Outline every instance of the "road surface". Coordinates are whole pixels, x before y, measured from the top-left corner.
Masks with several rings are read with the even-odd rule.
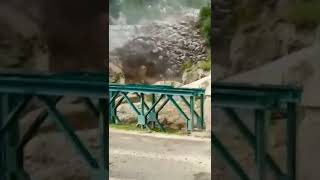
[[[198,138],[160,135],[149,135],[145,134],[131,133],[115,130],[110,130],[110,148],[109,152],[110,162],[110,180],[211,180],[211,147],[209,139],[200,139]]]
[[[210,180],[211,149],[209,138],[205,139],[151,133],[143,133],[114,130],[111,129],[109,134],[110,138],[109,147],[109,154],[110,180]],[[67,140],[62,133],[54,132],[43,133],[35,137],[26,148],[25,153],[25,167],[31,176],[32,180],[86,180],[90,179],[91,170],[86,163]],[[80,138],[93,154],[95,157],[99,157],[99,149],[98,140],[99,135],[96,130],[83,130],[76,133],[80,136]]]

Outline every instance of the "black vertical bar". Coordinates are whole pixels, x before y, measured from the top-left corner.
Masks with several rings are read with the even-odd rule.
[[[109,143],[109,123],[107,123],[108,119],[107,121],[107,101],[104,99],[100,99],[99,102],[99,109],[100,113],[99,118],[100,129],[101,151],[101,161],[100,163],[101,171],[103,171],[103,179],[108,179],[109,165],[109,147],[108,149]]]
[[[256,146],[257,174],[257,179],[260,180],[265,180],[266,178],[266,140],[265,119],[265,112],[262,110],[255,110],[255,122],[256,142]]]
[[[2,135],[4,136],[0,136],[0,180],[5,180],[4,178],[6,171],[6,163],[5,165],[6,159],[6,154],[5,154],[7,146],[6,143],[6,138],[5,140],[6,134]],[[0,116],[1,114],[0,121],[0,128],[5,123],[4,120],[6,117],[6,106],[4,102],[5,102],[5,96],[6,95],[2,94],[0,96]]]
[[[115,106],[115,102],[116,98],[115,97],[114,101],[111,102],[109,108],[109,122],[113,124],[116,123],[115,118],[115,113],[114,115],[115,108],[114,110]],[[109,100],[111,100],[111,99],[115,94],[116,93],[110,92],[109,93]]]
[[[288,103],[287,106],[288,117],[287,118],[287,166],[288,180],[295,180],[296,178],[296,114],[297,116],[296,109],[296,103]]]

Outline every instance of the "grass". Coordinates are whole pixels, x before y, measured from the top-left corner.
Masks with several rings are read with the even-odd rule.
[[[208,57],[206,61],[202,61],[198,66],[199,68],[204,70],[205,71],[210,71],[211,69],[211,63],[212,65],[211,58],[211,51],[212,50],[208,49]]]
[[[203,61],[200,63],[199,63],[198,67],[199,65],[199,68],[205,71],[210,71],[211,69],[211,61],[207,60],[208,61]]]
[[[145,132],[146,130],[147,129],[142,129],[138,127],[136,127],[136,123],[129,123],[127,124],[110,124],[109,127],[115,129],[128,131],[132,131]],[[178,130],[166,127],[166,132],[162,132],[160,129],[160,128],[157,127],[151,130],[154,132],[166,134],[182,135],[186,135],[186,132],[185,132]]]
[[[197,63],[196,69],[197,68],[201,69],[205,71],[210,71],[211,69],[211,51],[209,47],[208,52],[208,56],[207,60],[201,61],[200,61],[198,65]],[[188,60],[186,61],[182,64],[180,68],[181,68],[181,72],[190,72],[193,68],[193,64],[191,60]]]
[[[320,24],[320,11],[319,9],[320,5],[320,1],[318,0],[314,0],[304,1],[300,0],[292,6],[291,7],[290,9],[289,20],[300,28],[314,28],[318,25]]]
[[[193,64],[191,60],[186,60],[181,66],[181,71],[184,72],[189,72],[192,68]]]

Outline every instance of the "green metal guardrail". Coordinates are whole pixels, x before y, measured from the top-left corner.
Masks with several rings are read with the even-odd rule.
[[[190,132],[192,128],[194,117],[197,117],[197,122],[199,127],[203,128],[203,106],[204,90],[200,89],[174,88],[171,86],[159,85],[155,86],[145,85],[124,85],[110,84],[107,86],[106,81],[107,75],[103,74],[87,73],[42,74],[4,73],[0,73],[0,171],[0,180],[30,180],[30,176],[24,171],[23,160],[24,148],[28,143],[36,134],[43,122],[50,116],[69,140],[74,147],[91,168],[93,173],[92,179],[97,180],[106,180],[108,177],[109,163],[108,156],[108,127],[107,118],[109,118],[109,123],[116,122],[113,120],[118,119],[116,113],[119,102],[126,99],[134,111],[138,116],[138,125],[149,127],[149,123],[156,123],[165,131],[161,125],[157,117],[159,112],[169,101],[173,104],[185,119]],[[84,97],[87,105],[99,119],[101,156],[100,154],[100,160],[95,159],[78,137],[75,132],[62,113],[57,110],[56,105],[64,96]],[[20,114],[32,98],[36,98],[45,104],[47,109],[42,111],[25,133],[21,134],[19,127]],[[173,96],[179,96],[185,104],[189,107],[191,116],[192,117],[188,117]],[[140,109],[134,106],[127,94],[134,93],[139,97],[142,104]],[[198,96],[201,100],[201,109],[199,114],[195,111],[194,102]],[[150,107],[147,104],[144,97],[149,94],[152,96],[152,103]],[[99,107],[96,107],[92,102],[92,98],[99,100]],[[156,109],[162,99],[164,102]],[[190,97],[190,102],[185,98]],[[119,95],[120,101],[116,101]],[[108,117],[108,111],[111,112]]]
[[[266,180],[267,167],[270,167],[275,176],[280,180],[296,180],[296,107],[298,102],[300,101],[301,89],[295,87],[285,86],[255,85],[222,83],[217,82],[212,86],[213,90],[213,108],[221,108],[227,116],[236,126],[248,142],[250,146],[254,149],[256,157],[256,163],[257,177],[251,178],[249,176],[222,143],[219,139],[215,132],[212,132],[212,138],[213,146],[221,155],[225,159],[227,163],[239,176],[243,180],[248,180],[253,179],[262,180]],[[286,139],[287,137],[286,155],[287,165],[284,171],[278,166],[267,151],[268,144],[266,140],[267,134],[266,127],[270,121],[271,116],[270,115],[272,110],[282,109],[284,105],[287,117],[286,123],[287,127]],[[254,110],[255,116],[255,134],[252,133],[246,126],[235,111],[236,108],[243,109],[249,109]]]
[[[197,126],[200,130],[204,128],[204,113],[203,109],[204,101],[204,89],[174,88],[172,86],[156,85],[118,85],[110,84],[109,87],[109,101],[110,123],[117,123],[122,122],[117,115],[117,109],[121,103],[125,100],[129,105],[131,109],[137,116],[138,121],[137,126],[145,127],[151,131],[150,124],[154,128],[157,124],[162,131],[166,131],[158,119],[158,115],[161,110],[165,107],[168,102],[171,102],[172,104],[184,119],[186,124],[186,130],[190,133],[193,129],[194,120],[197,119]],[[128,96],[129,93],[136,95],[140,101],[140,109],[137,108],[132,101]],[[188,116],[181,106],[181,105],[175,98],[177,97],[181,98],[182,102],[189,108],[190,116]],[[196,110],[195,105],[195,101],[198,97],[200,100],[200,109],[198,113]],[[149,95],[151,98],[151,103],[152,104],[148,105],[146,100],[145,95]]]
[[[92,179],[99,180],[104,180],[108,178],[109,163],[108,156],[108,140],[107,105],[108,87],[106,84],[106,75],[102,74],[98,74],[68,73],[59,75],[53,74],[38,74],[0,73],[0,141],[0,180],[29,180],[30,176],[24,170],[23,160],[24,148],[28,143],[36,134],[40,127],[49,115],[51,117],[70,142],[79,153],[92,170]],[[73,129],[61,112],[57,110],[56,105],[64,96],[77,96],[86,98],[86,103],[89,107],[99,119],[100,135],[100,143],[101,151],[99,160],[95,159],[76,134],[74,127]],[[37,98],[46,105],[46,110],[43,110],[23,135],[19,129],[20,124],[19,122],[21,113],[32,98]],[[92,103],[91,98],[99,99],[99,108]]]

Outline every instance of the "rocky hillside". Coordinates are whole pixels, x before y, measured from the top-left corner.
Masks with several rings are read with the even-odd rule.
[[[187,15],[175,22],[160,21],[149,24],[136,26],[135,31],[132,36],[128,37],[128,41],[122,46],[111,51],[110,62],[112,66],[115,64],[122,69],[126,82],[153,83],[160,80],[167,79],[181,81],[184,70],[199,62],[207,61],[208,57],[208,45],[206,40],[201,35],[198,20],[198,12]],[[119,72],[111,68],[110,71],[111,72]]]
[[[300,121],[297,126],[298,134],[297,148],[299,149],[297,155],[298,161],[297,170],[299,179],[319,179],[318,173],[312,168],[318,161],[315,154],[310,153],[318,149],[315,145],[314,141],[310,142],[310,136],[314,137],[319,128],[314,122],[319,119],[317,106],[319,101],[315,98],[319,76],[317,72],[319,55],[320,25],[319,1],[315,0],[304,1],[302,0],[292,1],[286,0],[268,1],[250,0],[234,2],[227,0],[217,0],[213,2],[218,10],[214,12],[215,16],[220,17],[220,23],[214,24],[215,27],[214,36],[220,35],[220,39],[214,38],[214,40],[222,43],[213,44],[214,56],[215,62],[213,66],[213,81],[222,80],[232,82],[280,84],[293,84],[303,87],[302,103],[298,113]],[[250,175],[254,175],[254,152],[245,146],[246,143],[234,126],[222,112],[214,108],[215,120],[214,130],[240,162],[240,163]],[[285,136],[285,126],[283,116],[280,116],[271,121],[270,129],[271,135],[269,143],[270,146],[269,151],[281,168],[285,168],[285,154],[284,152],[286,143]],[[236,179],[237,177],[226,165],[219,156],[214,156],[214,179],[222,180],[229,179]],[[239,109],[238,114],[250,128],[254,127],[254,116],[249,116],[249,111]],[[313,106],[313,110],[307,110],[305,103],[307,100],[309,106]],[[229,32],[222,31],[225,27],[229,27]],[[266,179],[275,179],[273,176]],[[229,25],[224,27],[224,23]]]
[[[106,38],[100,38],[106,35],[107,29],[106,2],[97,0],[93,1],[89,4],[85,1],[77,1],[77,3],[66,3],[62,0],[51,0],[47,1],[39,0],[34,0],[26,2],[19,0],[5,0],[0,2],[0,68],[11,69],[21,69],[29,71],[35,70],[59,72],[70,71],[94,71],[105,70],[104,60],[107,60],[107,45]]]
[[[276,1],[272,0],[262,2],[259,0],[236,1],[228,0],[216,0],[212,3],[214,8],[213,15],[218,20],[213,23],[214,42],[219,42],[213,44],[214,54],[216,79],[220,79],[227,76],[250,70],[262,65],[276,60],[280,58],[314,44],[316,37],[317,31],[319,31],[320,15],[315,7],[318,7],[319,2],[314,0],[308,1],[299,0],[295,3],[287,0],[280,0]]]

